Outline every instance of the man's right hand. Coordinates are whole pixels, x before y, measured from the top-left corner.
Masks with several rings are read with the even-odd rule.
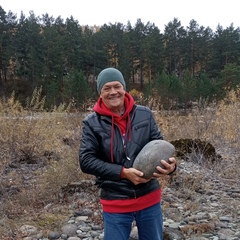
[[[122,177],[129,180],[135,184],[136,185],[140,184],[141,183],[145,183],[151,180],[152,179],[147,179],[143,178],[144,173],[134,168],[123,168]]]

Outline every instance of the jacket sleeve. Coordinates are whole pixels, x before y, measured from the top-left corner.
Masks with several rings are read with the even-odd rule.
[[[79,161],[81,170],[85,173],[97,176],[98,177],[105,178],[111,180],[120,180],[121,176],[122,166],[117,164],[111,163],[108,162],[103,159],[101,159],[98,140],[95,135],[93,130],[90,125],[87,119],[84,119],[82,123],[82,133],[79,154]]]

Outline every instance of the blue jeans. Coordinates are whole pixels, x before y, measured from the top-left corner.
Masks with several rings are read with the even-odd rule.
[[[133,222],[135,219],[138,231],[139,240],[163,240],[163,228],[162,211],[160,203],[155,205],[137,212],[123,213],[111,213],[103,212],[104,230],[104,240],[129,240]]]

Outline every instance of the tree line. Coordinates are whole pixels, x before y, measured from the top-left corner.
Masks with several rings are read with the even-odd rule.
[[[27,18],[22,12],[19,19],[11,10],[7,14],[0,5],[0,89],[1,96],[7,96],[14,91],[19,100],[24,100],[35,88],[41,86],[49,106],[57,103],[74,101],[77,106],[81,106],[84,102],[97,97],[95,82],[96,77],[103,68],[110,66],[117,67],[124,75],[127,85],[127,90],[143,93],[146,99],[157,98],[168,107],[173,103],[182,104],[202,98],[212,101],[221,99],[225,94],[227,90],[238,88],[240,83],[240,27],[235,28],[232,24],[225,29],[219,24],[214,32],[210,27],[200,26],[194,19],[190,21],[189,26],[184,28],[176,17],[166,25],[163,34],[154,23],[147,22],[145,25],[139,18],[133,26],[129,21],[126,26],[121,23],[111,23],[100,26],[81,26],[78,21],[71,16],[65,20],[60,17],[54,18],[46,13],[41,16],[36,16],[32,10]]]

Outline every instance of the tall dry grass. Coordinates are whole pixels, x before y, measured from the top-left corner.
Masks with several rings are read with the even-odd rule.
[[[39,222],[40,227],[44,225],[51,227],[55,227],[62,218],[58,216],[62,210],[57,214],[52,215],[41,210],[47,205],[59,202],[59,195],[61,187],[70,182],[76,181],[82,178],[78,165],[78,149],[80,141],[81,122],[82,118],[81,114],[69,114],[69,106],[62,104],[56,108],[56,106],[49,112],[43,111],[44,99],[40,97],[39,91],[34,91],[31,101],[27,102],[26,107],[23,107],[15,98],[14,94],[8,99],[1,99],[0,104],[0,203],[0,236],[9,233],[23,222]]]
[[[78,154],[81,131],[81,124],[84,114],[80,113],[69,113],[70,107],[63,104],[59,107],[55,107],[50,111],[44,111],[44,98],[41,98],[41,88],[32,95],[25,108],[15,99],[14,94],[8,99],[1,99],[0,104],[0,208],[0,235],[14,235],[14,231],[24,223],[34,224],[43,229],[52,229],[60,227],[63,220],[69,209],[62,204],[63,200],[60,194],[62,187],[72,182],[76,182],[89,177],[80,171],[78,161]],[[161,129],[165,139],[170,141],[182,138],[202,139],[213,144],[218,152],[223,156],[225,168],[215,165],[216,169],[225,176],[229,174],[239,175],[240,161],[235,161],[234,166],[231,160],[238,154],[240,143],[240,127],[239,123],[240,107],[240,91],[233,91],[219,104],[211,104],[201,101],[191,112],[165,111],[156,112],[155,117]],[[57,205],[54,213],[47,211],[49,205]]]
[[[208,141],[212,143],[220,149],[226,147],[231,148],[231,151],[237,151],[240,141],[239,112],[240,114],[240,88],[236,91],[230,91],[224,100],[217,104],[213,103],[208,104],[207,102],[203,103],[201,102],[193,109],[189,112],[184,112],[180,114],[176,111],[170,111],[157,114],[156,118],[159,123],[165,137],[170,140],[174,139],[183,138],[199,138]]]

